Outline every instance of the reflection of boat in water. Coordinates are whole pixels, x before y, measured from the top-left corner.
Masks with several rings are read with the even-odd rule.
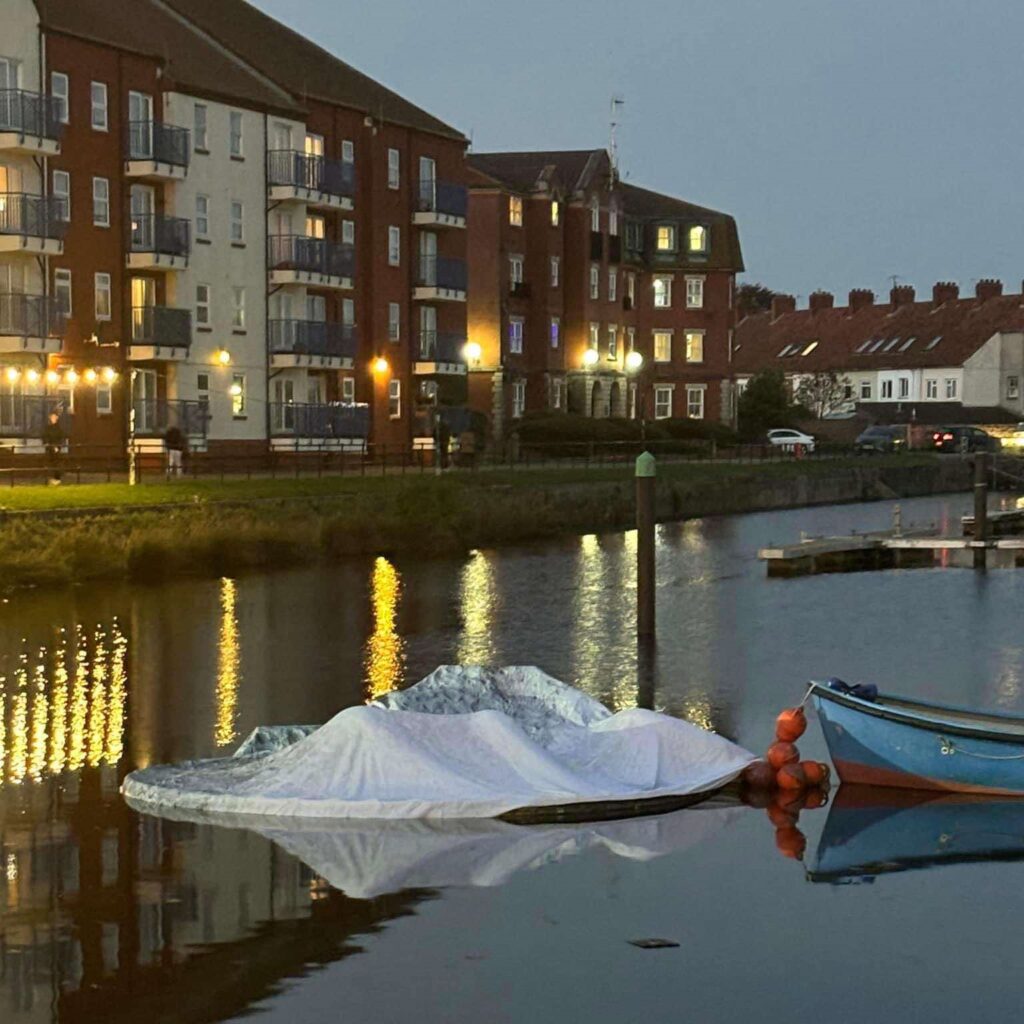
[[[808,872],[810,881],[840,883],[891,873],[963,863],[1024,860],[1024,800],[873,787],[844,785],[836,792],[820,841],[814,869]]]
[[[873,686],[867,698],[844,684],[834,681],[828,686],[813,683],[811,690],[828,746],[839,776],[844,783],[939,791],[1024,796],[1024,717],[874,694]]]

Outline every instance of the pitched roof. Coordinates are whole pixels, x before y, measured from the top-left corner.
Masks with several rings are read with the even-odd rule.
[[[170,7],[302,101],[314,99],[355,109],[392,123],[466,142],[462,133],[351,66],[305,37],[243,0],[162,0]]]
[[[788,312],[775,318],[770,311],[747,317],[736,327],[734,357],[735,372],[752,373],[772,368],[794,373],[840,370],[847,371],[960,366],[998,332],[1024,330],[1024,309],[1020,294],[987,299],[957,299],[936,307],[932,302],[913,302],[894,307],[888,304],[869,305],[853,311],[846,307]]]
[[[611,165],[606,150],[585,150],[514,152],[471,153],[467,157],[470,168],[515,191],[528,192],[552,187],[572,193],[588,188],[597,180],[609,180]]]
[[[37,0],[42,29],[151,57],[161,62],[165,69],[169,86],[211,97],[300,116],[298,104],[289,93],[246,66],[243,61],[193,29],[173,12],[166,9],[156,0],[131,0],[131,15],[127,16],[123,5],[106,0]]]

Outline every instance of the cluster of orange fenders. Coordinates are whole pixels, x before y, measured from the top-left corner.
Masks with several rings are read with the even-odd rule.
[[[776,844],[780,852],[793,859],[802,859],[807,845],[806,838],[797,826],[800,812],[805,809],[812,810],[822,807],[827,803],[831,772],[827,764],[801,760],[796,741],[806,732],[807,722],[802,706],[782,711],[776,721],[776,740],[768,750],[765,759],[749,765],[742,775],[742,799],[749,805],[765,809],[776,830]]]

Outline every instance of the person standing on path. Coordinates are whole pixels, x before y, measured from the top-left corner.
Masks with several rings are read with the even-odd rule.
[[[48,421],[43,430],[41,439],[45,450],[47,465],[49,472],[49,486],[55,486],[60,485],[62,481],[62,474],[60,466],[65,440],[65,435],[60,423],[60,414],[56,411],[51,411],[48,417]]]
[[[167,455],[167,478],[177,478],[182,476],[183,468],[183,456],[187,446],[187,441],[184,434],[177,425],[171,425],[166,432],[164,438]]]

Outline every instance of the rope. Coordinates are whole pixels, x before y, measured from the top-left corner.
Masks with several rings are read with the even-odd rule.
[[[804,697],[798,706],[798,707],[803,708],[807,703],[814,689],[814,685],[812,682],[808,687]]]
[[[994,761],[1005,761],[1024,760],[1024,754],[1014,755],[990,755],[963,749],[956,746],[953,742],[943,737],[939,737],[941,753],[948,756],[958,753],[968,756],[980,759]]]

